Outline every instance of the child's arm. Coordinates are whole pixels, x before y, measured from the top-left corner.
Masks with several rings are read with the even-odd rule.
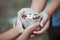
[[[17,23],[13,25],[16,26],[12,28],[6,32],[2,33],[1,35],[0,33],[0,40],[11,40],[18,36],[18,35],[22,33],[23,30],[22,27],[21,21],[17,20],[16,22]]]
[[[14,38],[21,33],[20,32],[20,31],[18,27],[15,27],[11,29],[6,32],[5,32],[1,34],[0,35],[0,40],[10,40]]]

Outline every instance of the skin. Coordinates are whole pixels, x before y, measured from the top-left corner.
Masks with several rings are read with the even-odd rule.
[[[22,36],[21,34],[17,39],[18,40],[28,40],[29,38],[29,37],[34,30],[38,27],[39,27],[39,24],[34,24],[34,25],[27,27],[23,33],[22,32]]]
[[[11,40],[18,36],[18,35],[22,33],[23,29],[22,28],[21,21],[20,23],[17,19],[16,27],[15,24],[13,25],[14,27],[7,31],[1,34],[0,35],[0,40]]]
[[[41,12],[42,10],[47,12],[49,16],[51,17],[52,15],[58,8],[60,4],[60,0],[51,0],[51,2],[48,4],[48,6],[43,10],[45,3],[46,0],[43,0],[43,1],[42,0],[40,1],[40,0],[33,0],[31,8],[36,12]],[[14,38],[22,32],[19,29],[17,26],[20,26],[18,25],[16,26],[15,28],[13,28],[8,31],[4,33],[0,34],[0,40],[12,40]],[[30,28],[28,28],[23,32],[22,35],[19,36],[19,37],[17,38],[18,40],[28,40],[28,38],[33,30],[34,31],[37,28],[35,27],[36,25]],[[37,34],[41,34],[46,31],[45,30],[47,30],[48,29],[48,25],[47,25],[49,23],[49,21],[46,22],[46,26],[44,28],[42,28],[43,29],[37,32],[33,32]],[[45,23],[45,20],[43,21],[43,25]],[[35,4],[37,5],[35,6]],[[42,4],[41,1],[42,1]],[[54,5],[56,5],[54,6]],[[32,28],[32,30],[31,29]],[[44,1],[44,2],[43,2]],[[36,7],[37,6],[37,7]],[[41,6],[41,7],[40,7]],[[36,9],[35,9],[36,8]],[[29,30],[29,31],[28,31]],[[9,35],[10,34],[10,35]]]
[[[47,7],[43,10],[46,11],[51,18],[52,15],[52,13],[53,15],[55,11],[59,8],[60,4],[60,0],[51,0]],[[54,7],[54,5],[55,5],[55,6]]]
[[[18,29],[20,28],[16,27],[14,28],[13,28],[1,34],[0,35],[0,40],[11,40],[16,37],[16,36],[20,34],[20,31]]]
[[[16,39],[19,40],[28,40],[32,32],[36,30],[36,28],[38,28],[40,24],[35,24],[37,25],[34,25],[25,29],[25,31],[21,34],[23,35],[21,35]],[[45,28],[49,26],[50,25],[46,25],[49,24],[49,20],[45,25]],[[43,31],[45,29],[41,30]],[[47,29],[46,28],[46,30],[47,30]],[[42,32],[41,32],[41,33],[42,33]]]
[[[33,11],[36,12],[41,13],[43,10],[45,6],[46,0],[32,0],[31,9],[35,10]],[[37,35],[31,35],[31,37],[35,37]],[[34,31],[33,33],[35,34]],[[48,24],[47,23],[47,25],[48,25]]]
[[[44,6],[41,6],[41,5],[45,5],[46,2],[46,0],[42,0],[42,2],[40,2],[40,0],[34,0],[32,1],[32,6],[31,6],[31,9],[35,10],[36,12],[41,12],[41,10],[44,8],[44,10],[43,11],[45,11],[47,13],[48,17],[44,16],[40,24],[42,25],[42,24],[44,25],[46,22],[48,22],[49,19],[59,7],[60,6],[60,0],[51,0],[50,3],[44,8]],[[43,27],[42,30],[39,30],[40,31],[34,32],[35,34],[41,34],[44,33],[46,31],[46,29],[48,29],[48,27]],[[36,6],[38,6],[36,7]],[[50,17],[48,18],[48,17]],[[54,6],[55,5],[55,6]],[[42,30],[43,30],[43,31]]]
[[[7,32],[0,34],[0,40],[13,40],[15,37],[18,36],[19,34],[21,34],[20,37],[17,38],[17,40],[28,40],[29,37],[32,32],[34,31],[36,28],[39,27],[39,24],[35,24],[25,29],[24,32],[22,33],[21,27],[19,28],[19,26],[21,26],[20,22],[18,24],[16,24],[16,27],[14,27],[6,32]],[[22,33],[22,34],[21,33]]]
[[[35,10],[34,11],[39,13],[43,11],[41,10],[43,10],[45,6],[46,0],[32,0],[31,9]]]

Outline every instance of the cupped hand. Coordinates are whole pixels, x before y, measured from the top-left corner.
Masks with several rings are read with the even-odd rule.
[[[42,34],[49,28],[50,18],[46,12],[41,12],[40,14],[42,18],[41,22],[40,23],[40,24],[42,28],[42,29],[38,31],[34,31],[33,33],[38,35]]]
[[[22,33],[24,31],[23,26],[21,21],[17,18],[16,22],[14,23],[13,27],[17,27],[19,32]]]

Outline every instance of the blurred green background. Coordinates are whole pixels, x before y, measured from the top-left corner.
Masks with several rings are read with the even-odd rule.
[[[30,7],[31,1],[33,0],[0,0],[0,33],[5,32],[5,31],[10,29],[11,28],[12,28],[13,23],[16,19],[17,14],[18,10],[20,10],[22,8],[26,7]]]

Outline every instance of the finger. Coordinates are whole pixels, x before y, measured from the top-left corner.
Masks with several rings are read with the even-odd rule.
[[[29,28],[36,29],[38,28],[40,24],[39,23],[29,26]]]
[[[40,23],[41,27],[43,27],[47,21],[47,17],[44,17]]]
[[[30,36],[31,38],[36,37],[36,35],[32,35]]]
[[[21,31],[22,34],[24,30],[21,20],[17,19],[17,27],[19,27]]]
[[[14,22],[13,27],[15,27],[15,23]]]
[[[24,30],[22,26],[23,26],[21,20],[17,18],[16,23],[15,25],[21,29],[22,30]]]
[[[41,29],[40,26],[35,30],[37,31]]]
[[[30,30],[32,32],[36,30],[39,26],[39,24],[36,24],[29,26],[24,30]]]
[[[49,27],[50,20],[48,21],[47,22],[43,28],[39,31],[35,31],[32,33],[37,34],[43,34]]]
[[[22,24],[21,20],[17,18],[17,25],[23,26],[22,25]]]
[[[17,23],[17,19],[15,23],[14,21],[13,27],[16,27]]]

